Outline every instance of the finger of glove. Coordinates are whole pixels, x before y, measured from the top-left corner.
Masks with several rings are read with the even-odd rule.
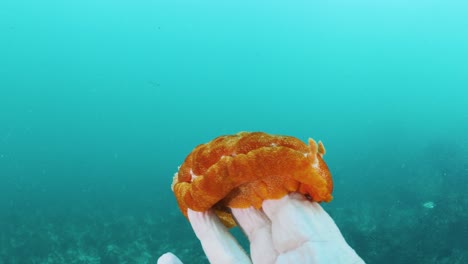
[[[244,209],[240,209],[232,208],[231,211],[237,223],[247,236],[250,242],[250,251],[252,262],[255,264],[267,264],[274,263],[279,253],[274,249],[271,228],[271,223],[267,216],[263,212],[252,207]]]
[[[241,264],[250,264],[251,262],[249,258],[245,252],[235,239],[229,232],[216,215],[211,210],[203,212],[199,212],[188,209],[188,217],[195,233],[202,245],[204,251],[210,263]]]
[[[170,252],[168,252],[159,257],[157,264],[183,264],[181,260],[176,256]]]
[[[272,223],[272,231],[273,245],[280,255],[277,263],[289,263],[298,261],[304,263],[354,263],[358,260],[362,261],[352,248],[347,244],[333,220],[323,209],[318,203],[309,201],[301,195],[296,193],[292,193],[277,200],[268,200],[264,201],[262,208]]]

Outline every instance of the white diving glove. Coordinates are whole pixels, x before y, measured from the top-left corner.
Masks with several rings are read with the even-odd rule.
[[[245,209],[232,209],[232,213],[239,226],[244,232],[250,242],[250,248],[251,256],[249,257],[228,230],[211,210],[204,212],[198,212],[188,209],[188,217],[195,233],[199,240],[210,263],[217,264],[280,264],[299,263],[322,264],[359,264],[364,262],[346,242],[332,218],[328,215],[318,203],[307,200],[302,194],[292,193],[277,200],[265,200],[262,205],[262,210],[257,210],[252,207]],[[158,264],[183,264],[173,253],[167,253],[158,258]]]

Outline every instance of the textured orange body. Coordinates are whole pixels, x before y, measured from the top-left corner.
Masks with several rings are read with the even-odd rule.
[[[212,207],[225,225],[229,227],[236,226],[228,208],[246,208],[252,206],[259,209],[265,199],[278,199],[291,192],[297,192],[305,195],[310,199],[317,202],[330,201],[333,187],[331,175],[326,164],[322,158],[325,152],[322,142],[317,143],[309,138],[309,146],[295,137],[272,135],[260,132],[241,132],[235,135],[221,136],[208,143],[197,146],[187,157],[174,177],[173,190],[180,208],[184,215],[187,216],[187,208],[197,211],[206,211]]]

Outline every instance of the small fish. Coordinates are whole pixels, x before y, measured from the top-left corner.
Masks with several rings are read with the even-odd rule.
[[[424,203],[421,205],[425,208],[432,209],[436,206],[434,202],[430,201]]]

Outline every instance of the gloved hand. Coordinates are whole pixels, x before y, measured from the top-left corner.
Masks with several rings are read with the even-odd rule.
[[[195,233],[200,241],[210,263],[229,264],[246,264],[250,263],[259,264],[286,263],[313,263],[355,264],[364,262],[346,242],[333,220],[318,203],[309,201],[303,195],[292,193],[277,200],[265,200],[262,205],[262,210],[257,210],[253,208],[241,209],[232,209],[232,213],[238,224],[250,241],[250,258],[212,211],[198,212],[188,209],[188,217]],[[180,264],[182,263],[173,253],[167,253],[158,258],[158,264]]]

